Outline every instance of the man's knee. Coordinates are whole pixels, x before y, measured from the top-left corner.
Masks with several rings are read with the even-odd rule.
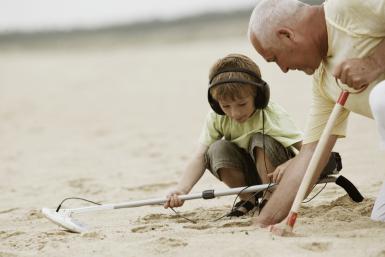
[[[376,85],[372,90],[370,94],[369,99],[370,106],[374,116],[377,117],[380,115],[375,115],[385,111],[385,100],[384,102],[385,95],[385,81],[382,81]]]
[[[385,182],[384,182],[380,190],[376,200],[374,204],[373,209],[371,215],[371,219],[377,221],[385,221]]]
[[[371,214],[371,219],[374,221],[385,221],[385,213],[384,213],[379,210],[376,210],[374,208]]]

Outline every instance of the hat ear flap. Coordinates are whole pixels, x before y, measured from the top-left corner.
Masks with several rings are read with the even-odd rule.
[[[270,96],[270,89],[268,84],[265,81],[257,86],[257,93],[255,99],[255,108],[258,109],[262,109],[266,108],[269,102]]]
[[[221,108],[218,102],[218,101],[215,100],[212,96],[210,92],[210,88],[209,87],[208,94],[208,101],[211,107],[214,111],[215,112],[220,115],[225,115],[225,114]]]

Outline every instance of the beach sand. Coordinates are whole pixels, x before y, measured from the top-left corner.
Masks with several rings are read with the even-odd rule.
[[[374,120],[351,114],[347,138],[339,140],[335,149],[341,153],[344,167],[341,173],[353,182],[366,198],[362,203],[353,203],[341,188],[330,184],[311,202],[303,205],[295,227],[296,237],[285,238],[273,236],[268,230],[251,226],[251,217],[214,220],[229,211],[235,196],[222,197],[212,200],[195,200],[186,202],[182,208],[177,209],[181,214],[198,222],[194,225],[161,206],[153,206],[80,214],[76,217],[92,227],[90,231],[80,234],[70,233],[45,219],[40,212],[42,207],[55,208],[64,197],[77,196],[104,203],[112,203],[164,196],[168,189],[176,184],[191,153],[195,147],[208,107],[206,96],[208,67],[218,58],[233,52],[249,55],[259,64],[264,78],[271,85],[272,99],[286,108],[299,128],[304,128],[311,95],[311,78],[300,72],[283,73],[273,64],[268,64],[257,55],[245,37],[211,38],[170,43],[121,44],[108,48],[72,48],[66,49],[46,48],[0,50],[0,257],[27,256],[217,256],[351,256],[385,257],[385,224],[371,221],[369,217],[375,196],[385,178],[385,157],[380,150]],[[194,188],[193,193],[208,189],[224,189],[223,185],[207,172]],[[88,206],[84,202],[68,201],[63,207]]]

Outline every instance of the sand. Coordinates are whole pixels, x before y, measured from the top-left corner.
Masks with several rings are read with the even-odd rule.
[[[385,224],[371,221],[369,217],[376,193],[385,177],[384,169],[385,163],[384,152],[379,151],[378,138],[374,121],[352,114],[346,139],[339,140],[336,148],[342,155],[344,168],[341,173],[352,181],[365,196],[365,200],[358,204],[351,201],[339,187],[330,184],[317,198],[303,206],[295,228],[298,236],[289,238],[276,237],[266,230],[251,226],[251,217],[215,220],[229,210],[235,197],[223,197],[213,200],[195,200],[187,202],[179,211],[183,215],[198,222],[193,224],[158,206],[152,206],[84,214],[80,214],[76,217],[91,226],[91,230],[82,234],[70,233],[46,220],[39,211],[43,207],[55,208],[64,197],[77,196],[105,203],[110,203],[164,196],[167,190],[176,183],[191,152],[194,148],[207,110],[206,93],[208,67],[218,58],[232,52],[244,53],[255,59],[260,66],[264,77],[271,85],[272,99],[286,108],[300,128],[304,127],[311,94],[311,78],[300,72],[283,73],[273,64],[266,63],[253,51],[245,36],[218,40],[212,38],[173,43],[122,45],[109,48],[52,49],[48,47],[38,49],[0,50],[0,249],[0,257],[27,256],[236,256],[360,256],[385,257]],[[194,193],[209,188],[223,189],[224,185],[217,181],[209,174],[205,174],[193,190]],[[84,206],[88,204],[70,200],[64,207]]]

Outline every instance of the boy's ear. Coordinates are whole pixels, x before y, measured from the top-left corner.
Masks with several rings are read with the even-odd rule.
[[[281,28],[279,28],[276,32],[277,36],[281,41],[286,42],[294,42],[295,38],[295,34],[293,30],[289,28],[285,27]]]

